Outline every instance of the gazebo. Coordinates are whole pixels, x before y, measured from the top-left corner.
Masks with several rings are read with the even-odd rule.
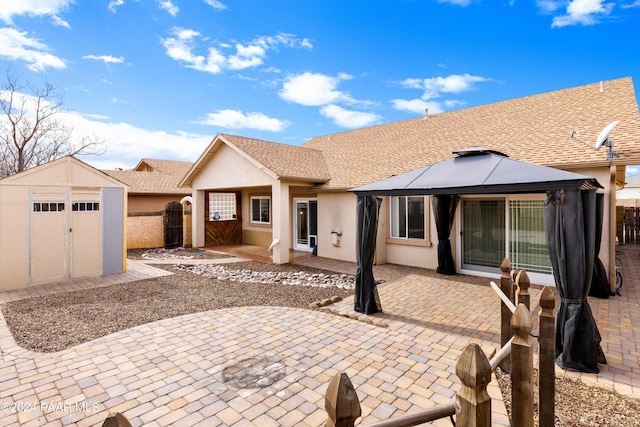
[[[438,240],[438,274],[456,274],[449,236],[452,228],[454,216],[460,195],[546,193],[544,212],[546,238],[556,285],[561,298],[556,327],[556,360],[560,366],[585,372],[598,372],[597,363],[607,363],[600,345],[601,338],[587,299],[595,270],[603,269],[596,250],[600,245],[602,218],[603,195],[595,193],[601,186],[595,178],[562,170],[527,163],[511,159],[503,153],[478,147],[453,152],[456,157],[399,175],[352,189],[356,195],[358,212],[356,285],[354,307],[356,311],[368,314],[382,311],[372,270],[380,202],[379,196],[431,195]],[[608,282],[599,285],[608,288]]]

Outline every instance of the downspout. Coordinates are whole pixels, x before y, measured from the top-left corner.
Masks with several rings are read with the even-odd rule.
[[[610,208],[609,217],[609,266],[608,270],[609,274],[610,291],[615,293],[616,275],[615,257],[616,243],[616,234],[617,230],[616,223],[616,205],[617,201],[616,190],[616,166],[610,163],[610,181],[609,185],[610,193],[610,200],[609,204]]]

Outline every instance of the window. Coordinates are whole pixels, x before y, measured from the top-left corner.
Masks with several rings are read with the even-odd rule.
[[[510,259],[514,268],[524,269],[529,273],[552,274],[552,268],[547,245],[545,228],[544,223],[544,201],[540,200],[512,200],[509,202],[510,212]]]
[[[234,220],[237,218],[236,213],[236,193],[209,193],[209,221],[225,221]]]
[[[270,224],[270,197],[263,196],[261,197],[251,197],[251,223]]]
[[[99,202],[73,202],[72,205],[72,211],[76,212],[81,211],[81,212],[90,211],[99,211]]]
[[[390,198],[390,223],[391,227],[390,238],[425,240],[426,233],[425,228],[425,196],[395,196]]]
[[[65,209],[65,203],[61,202],[33,202],[33,212],[63,212]]]

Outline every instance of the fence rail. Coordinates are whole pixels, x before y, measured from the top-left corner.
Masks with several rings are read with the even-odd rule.
[[[539,378],[538,382],[539,410],[539,427],[554,427],[555,380],[554,349],[555,344],[554,293],[550,288],[544,287],[532,311],[529,291],[530,283],[527,273],[523,270],[512,271],[510,261],[506,258],[502,264],[501,285],[491,284],[501,297],[501,349],[488,359],[478,344],[472,343],[466,346],[456,363],[456,374],[460,380],[461,386],[454,399],[447,403],[415,413],[400,416],[370,424],[365,427],[409,427],[448,417],[455,418],[455,426],[460,427],[491,427],[491,399],[487,391],[493,371],[499,366],[506,367],[511,373],[511,386],[512,394],[511,415],[512,425],[520,427],[532,427],[534,414],[533,372],[532,315],[539,313]],[[338,372],[330,381],[325,396],[325,409],[327,413],[326,427],[354,427],[362,412],[356,389],[346,373]],[[130,422],[120,413],[108,416],[102,427],[131,427]]]

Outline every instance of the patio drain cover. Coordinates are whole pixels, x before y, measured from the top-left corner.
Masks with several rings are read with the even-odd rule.
[[[234,364],[227,366],[222,372],[222,380],[229,385],[239,389],[246,388],[263,388],[271,385],[285,376],[286,370],[284,363],[271,357],[265,356],[259,356],[240,360]]]

